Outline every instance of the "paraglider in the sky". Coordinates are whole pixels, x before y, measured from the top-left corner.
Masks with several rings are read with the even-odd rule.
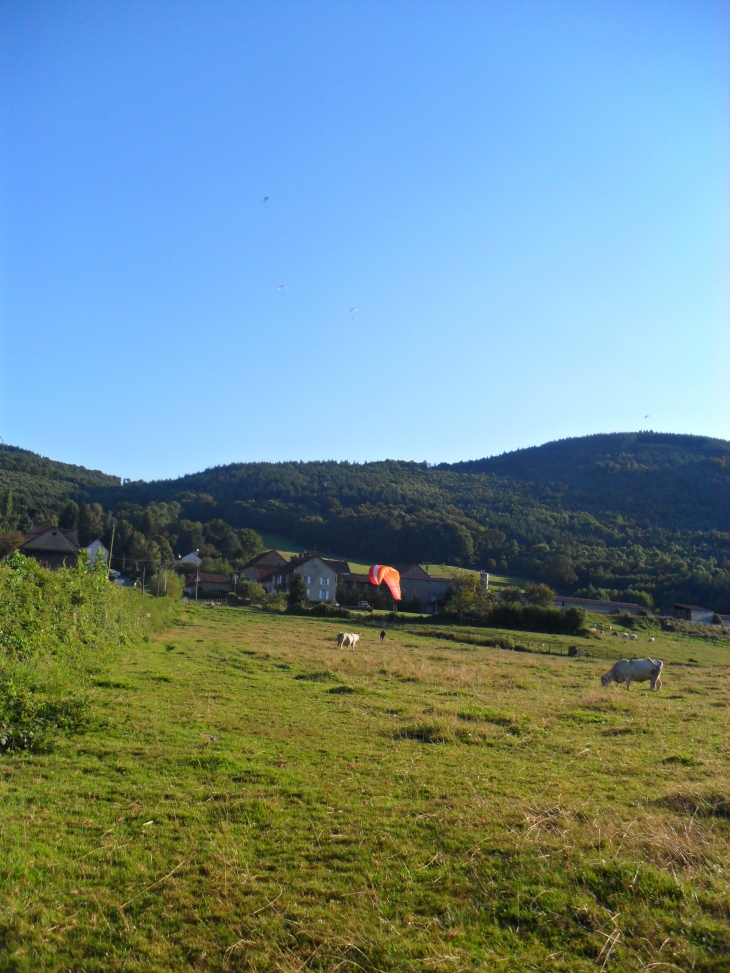
[[[645,415],[644,419],[646,419],[650,418],[650,415]]]
[[[351,318],[353,317],[354,313],[357,313],[358,311],[359,310],[355,307],[351,307],[350,310]]]
[[[282,284],[278,286],[277,290],[281,292],[288,290],[288,286],[286,284]]]
[[[266,196],[265,196],[263,200],[263,203],[265,206],[270,197]]]
[[[394,600],[401,601],[400,577],[399,572],[390,566],[380,565],[374,565],[370,567],[369,576],[370,583],[377,586],[384,581],[388,587]]]

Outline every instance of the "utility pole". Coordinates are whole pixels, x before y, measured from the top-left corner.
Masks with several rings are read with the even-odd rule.
[[[113,524],[112,531],[110,546],[109,554],[108,569],[107,573],[108,577],[112,569],[112,559],[113,547],[115,532],[115,524]]]
[[[143,565],[142,582],[142,594],[144,597],[145,579],[146,565]]]
[[[196,568],[196,576],[195,597],[196,602],[198,599],[198,591],[199,575],[199,571],[197,567]]]

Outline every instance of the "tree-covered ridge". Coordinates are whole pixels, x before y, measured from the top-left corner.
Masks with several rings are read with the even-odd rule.
[[[121,486],[121,478],[100,471],[52,460],[21,448],[2,444],[0,448],[0,495],[3,499],[3,514],[6,522],[10,516],[13,526],[25,527],[34,522],[42,522],[58,512],[70,498],[80,503],[92,499],[95,492],[100,488]]]
[[[636,433],[583,437],[467,463],[437,466],[392,460],[363,464],[329,462],[237,463],[170,480],[84,487],[106,514],[125,522],[131,550],[143,550],[143,538],[155,539],[158,550],[178,552],[195,537],[225,555],[223,537],[229,529],[228,549],[233,551],[236,535],[245,550],[240,531],[246,528],[288,536],[306,548],[368,560],[449,563],[495,571],[546,582],[562,591],[662,604],[672,599],[705,603],[719,611],[730,611],[730,443],[705,437]]]

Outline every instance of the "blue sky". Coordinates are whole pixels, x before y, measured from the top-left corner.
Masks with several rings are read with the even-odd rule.
[[[698,1],[444,2],[42,2],[5,0],[0,11],[2,74],[0,433],[4,440],[67,461],[147,480],[240,460],[403,458],[435,462],[474,458],[567,436],[644,428],[730,437],[730,4]]]

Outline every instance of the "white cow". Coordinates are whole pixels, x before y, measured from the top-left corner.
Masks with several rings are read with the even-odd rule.
[[[655,638],[654,637],[650,637],[648,641],[651,643],[653,643],[655,642]]]
[[[629,636],[630,640],[636,640],[638,639],[638,635],[634,633],[633,633]]]
[[[342,648],[343,643],[347,633],[341,632],[337,634],[337,642],[338,648]]]
[[[339,647],[345,650],[351,649],[354,651],[356,645],[360,638],[360,634],[356,633],[338,633],[338,647]]]
[[[601,684],[605,687],[614,682],[618,684],[625,682],[628,691],[632,680],[639,682],[650,680],[650,690],[660,690],[662,683],[660,676],[664,665],[663,661],[645,658],[641,659],[621,660],[615,663],[609,671],[601,677]]]

